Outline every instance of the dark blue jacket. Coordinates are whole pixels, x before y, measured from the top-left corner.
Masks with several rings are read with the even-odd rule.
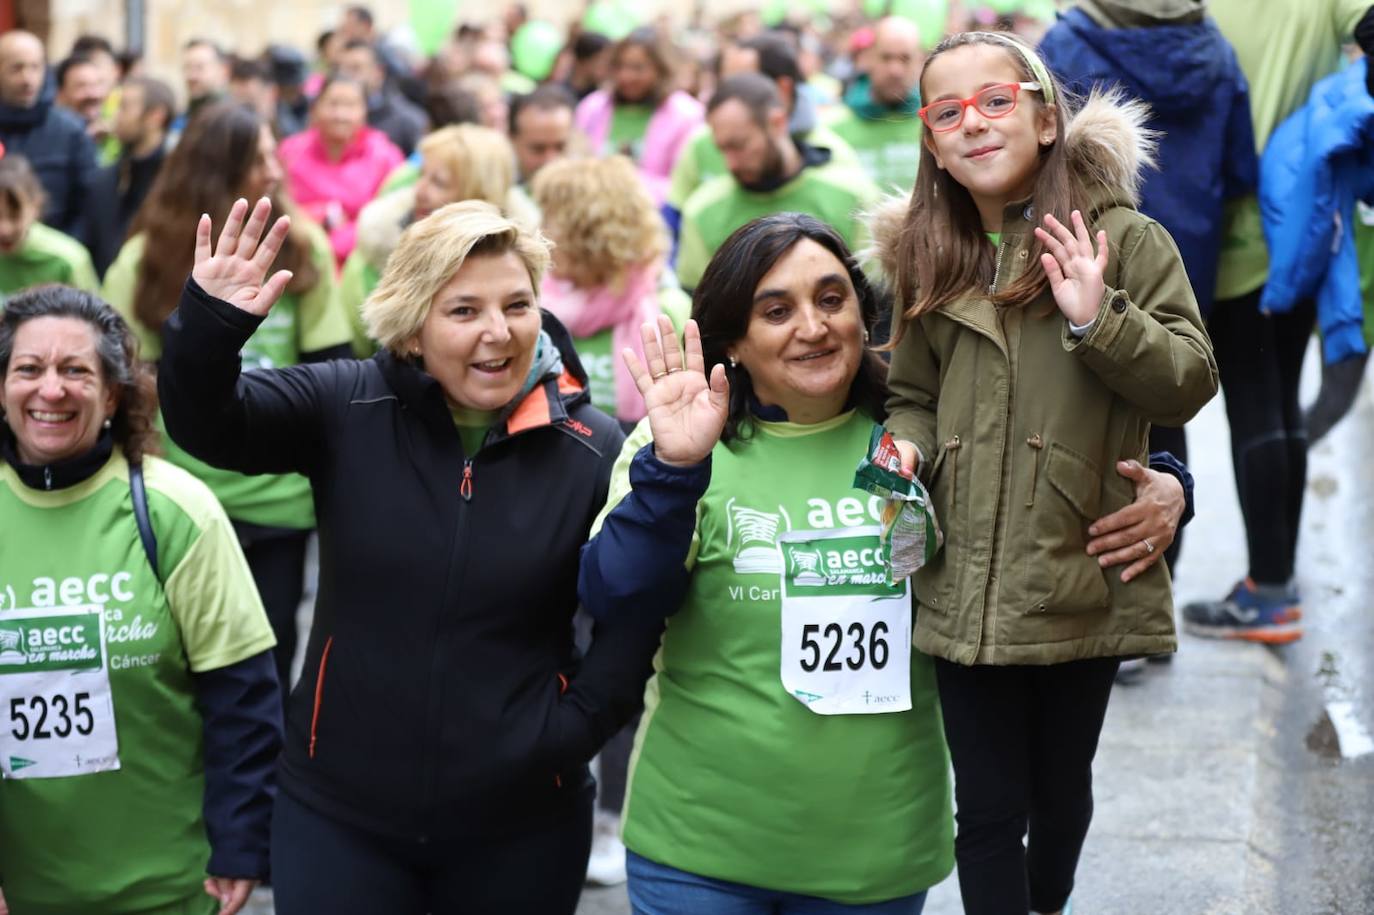
[[[1210,19],[1196,24],[1112,29],[1103,28],[1078,9],[1064,13],[1043,39],[1040,50],[1048,65],[1070,90],[1083,95],[1096,86],[1118,85],[1130,96],[1147,102],[1154,112],[1148,126],[1160,132],[1159,170],[1146,173],[1139,210],[1163,224],[1178,245],[1204,317],[1212,305],[1222,233],[1223,201],[1252,192],[1257,185],[1258,170],[1246,81],[1230,45]]]
[[[1300,301],[1315,298],[1325,361],[1331,363],[1366,352],[1359,264],[1353,239],[1354,201],[1374,196],[1374,101],[1366,90],[1366,67],[1362,61],[1316,83],[1306,104],[1278,126],[1267,142],[1262,163],[1260,206],[1271,265],[1259,306],[1266,312],[1287,312]]]
[[[0,105],[0,141],[5,145],[6,154],[23,155],[32,166],[48,198],[42,222],[83,242],[87,242],[84,213],[88,188],[96,168],[95,148],[80,119],[70,112],[56,106],[44,97],[29,109]]]

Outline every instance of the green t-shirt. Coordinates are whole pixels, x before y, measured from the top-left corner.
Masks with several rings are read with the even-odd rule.
[[[614,418],[619,414],[615,378],[615,373],[621,356],[614,351],[613,329],[607,328],[591,336],[573,339],[573,345],[588,377],[588,391],[593,405]],[[680,334],[690,314],[691,299],[678,288],[662,288],[658,294],[660,310],[672,320],[675,330]]]
[[[1305,103],[1315,83],[1339,68],[1341,44],[1352,36],[1355,25],[1370,7],[1369,0],[1210,0],[1207,10],[1232,45],[1249,86],[1249,98],[1257,150],[1261,154],[1273,129]],[[1268,259],[1257,198],[1252,195],[1229,202],[1226,208],[1226,227],[1218,266],[1217,299],[1233,299],[1257,289],[1267,279]]]
[[[776,191],[764,192],[745,190],[728,173],[709,181],[692,194],[683,207],[680,232],[677,272],[683,287],[690,289],[696,286],[712,256],[734,230],[759,217],[785,211],[806,213],[826,222],[840,234],[853,252],[867,241],[867,230],[860,216],[861,212],[875,203],[880,195],[878,189],[859,171],[832,162],[806,168]]]
[[[884,193],[907,192],[913,187],[919,162],[921,145],[920,120],[915,114],[876,120],[864,119],[848,108],[839,108],[828,126],[853,148],[864,170]]]
[[[655,109],[647,105],[631,105],[619,104],[614,106],[603,155],[624,154],[637,163],[642,151],[644,138]]]
[[[463,445],[465,454],[470,457],[476,454],[480,449],[490,428],[495,424],[499,411],[486,411],[457,406],[450,404],[449,409]]]
[[[300,355],[354,342],[353,327],[337,295],[333,257],[326,235],[315,224],[307,224],[313,261],[320,278],[316,285],[304,294],[284,293],[241,352],[244,371],[299,364]],[[302,530],[315,527],[314,513],[309,481],[301,475],[244,475],[211,466],[189,455],[164,433],[163,446],[168,459],[191,472],[209,486],[232,519],[259,525]],[[133,302],[145,239],[141,234],[127,241],[105,275],[104,298],[125,317],[140,340],[142,358],[154,362],[161,356],[161,338],[134,316]]]
[[[680,211],[691,194],[706,181],[728,173],[725,161],[714,141],[709,125],[702,125],[691,135],[672,170],[666,202]],[[857,155],[847,142],[825,125],[819,125],[804,136],[804,142],[810,146],[827,149],[831,152],[831,163],[859,168],[861,164]]]
[[[144,459],[150,517],[157,537],[161,582],[149,566],[133,515],[126,461],[117,453],[94,477],[66,489],[44,492],[25,487],[9,465],[0,461],[0,529],[24,535],[0,537],[0,625],[17,610],[96,604],[104,608],[107,667],[117,735],[119,769],[67,777],[6,779],[0,787],[0,863],[5,897],[14,912],[47,915],[144,911],[201,896],[209,853],[202,808],[204,798],[203,721],[196,707],[192,673],[223,668],[274,647],[275,640],[233,529],[211,493],[189,474],[155,457]],[[0,653],[0,696],[13,697],[4,680],[23,669],[12,653]]]
[[[710,486],[698,506],[689,588],[679,611],[670,617],[646,692],[644,714],[635,740],[623,817],[624,844],[638,854],[671,867],[717,879],[859,905],[917,893],[943,880],[954,866],[951,790],[932,661],[919,653],[911,654],[911,710],[885,714],[816,715],[782,686],[779,533],[834,530],[877,525],[882,502],[852,487],[854,468],[867,451],[873,420],[852,411],[819,424],[757,423],[752,439],[714,447]],[[613,473],[608,510],[628,491],[628,461],[650,439],[645,421],[627,441]]]
[[[0,254],[0,296],[8,296],[33,286],[49,283],[60,283],[98,294],[100,286],[88,252],[81,243],[59,231],[36,221],[29,229],[22,244],[13,254]]]
[[[399,189],[412,186],[418,182],[420,175],[418,160],[408,159],[394,168],[385,178],[374,199],[379,199]]]

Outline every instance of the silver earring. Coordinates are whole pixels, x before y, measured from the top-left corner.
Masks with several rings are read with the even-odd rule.
[[[863,332],[863,340],[864,344],[868,344],[870,340],[870,335],[869,330],[865,328]]]
[[[108,431],[112,426],[112,419],[108,417],[103,421],[103,428]]]
[[[738,368],[739,364],[738,359],[732,355],[728,357],[729,365],[733,368]]]

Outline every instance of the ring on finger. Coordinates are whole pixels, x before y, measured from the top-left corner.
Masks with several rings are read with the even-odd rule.
[[[651,375],[652,380],[658,380],[666,376],[670,372],[666,371],[662,371]]]
[[[667,369],[666,374],[670,374],[678,372],[683,371],[683,367],[671,367]]]
[[[1148,538],[1141,540],[1141,543],[1146,547],[1147,555],[1152,554],[1156,551],[1156,548]]]

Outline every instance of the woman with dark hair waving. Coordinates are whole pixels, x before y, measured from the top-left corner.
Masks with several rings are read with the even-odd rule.
[[[141,356],[154,364],[162,357],[162,330],[193,264],[193,230],[202,213],[225,214],[240,195],[281,200],[281,169],[270,127],[247,107],[224,103],[201,108],[168,158],[132,226],[131,235],[105,276],[104,297],[123,315],[142,342]],[[277,638],[278,677],[287,690],[298,640],[296,617],[304,590],[306,545],[315,521],[308,481],[296,474],[245,476],[200,463],[172,440],[166,441],[167,458],[197,476],[211,488],[234,523]],[[328,241],[319,228],[302,218],[283,241],[276,265],[292,273],[280,307],[241,348],[246,371],[351,356],[352,327],[337,296]]]
[[[50,284],[11,298],[0,317],[0,363],[4,377],[0,449],[0,547],[0,687],[6,719],[0,731],[0,882],[14,912],[83,915],[143,912],[213,912],[209,892],[223,915],[237,912],[267,870],[273,765],[281,744],[280,702],[271,653],[273,636],[229,521],[205,485],[148,452],[155,440],[153,379],[138,361],[135,337],[113,309],[88,293]]]
[[[238,350],[265,320],[291,279],[287,271],[268,272],[290,227],[283,217],[265,234],[271,204],[265,200],[236,203],[214,249],[208,216],[197,228],[195,266],[178,309],[167,322],[159,383],[168,430],[196,456],[242,473],[302,473],[311,480],[320,527],[320,590],[301,682],[291,695],[273,831],[273,884],[277,911],[284,914],[530,912],[573,915],[586,869],[593,813],[587,760],[634,713],[660,628],[634,620],[598,627],[584,659],[571,641],[579,550],[607,494],[610,469],[624,437],[615,421],[590,404],[583,373],[565,329],[538,308],[537,289],[549,257],[546,242],[484,202],[448,204],[406,229],[363,313],[370,336],[383,346],[377,357],[241,373]]]

